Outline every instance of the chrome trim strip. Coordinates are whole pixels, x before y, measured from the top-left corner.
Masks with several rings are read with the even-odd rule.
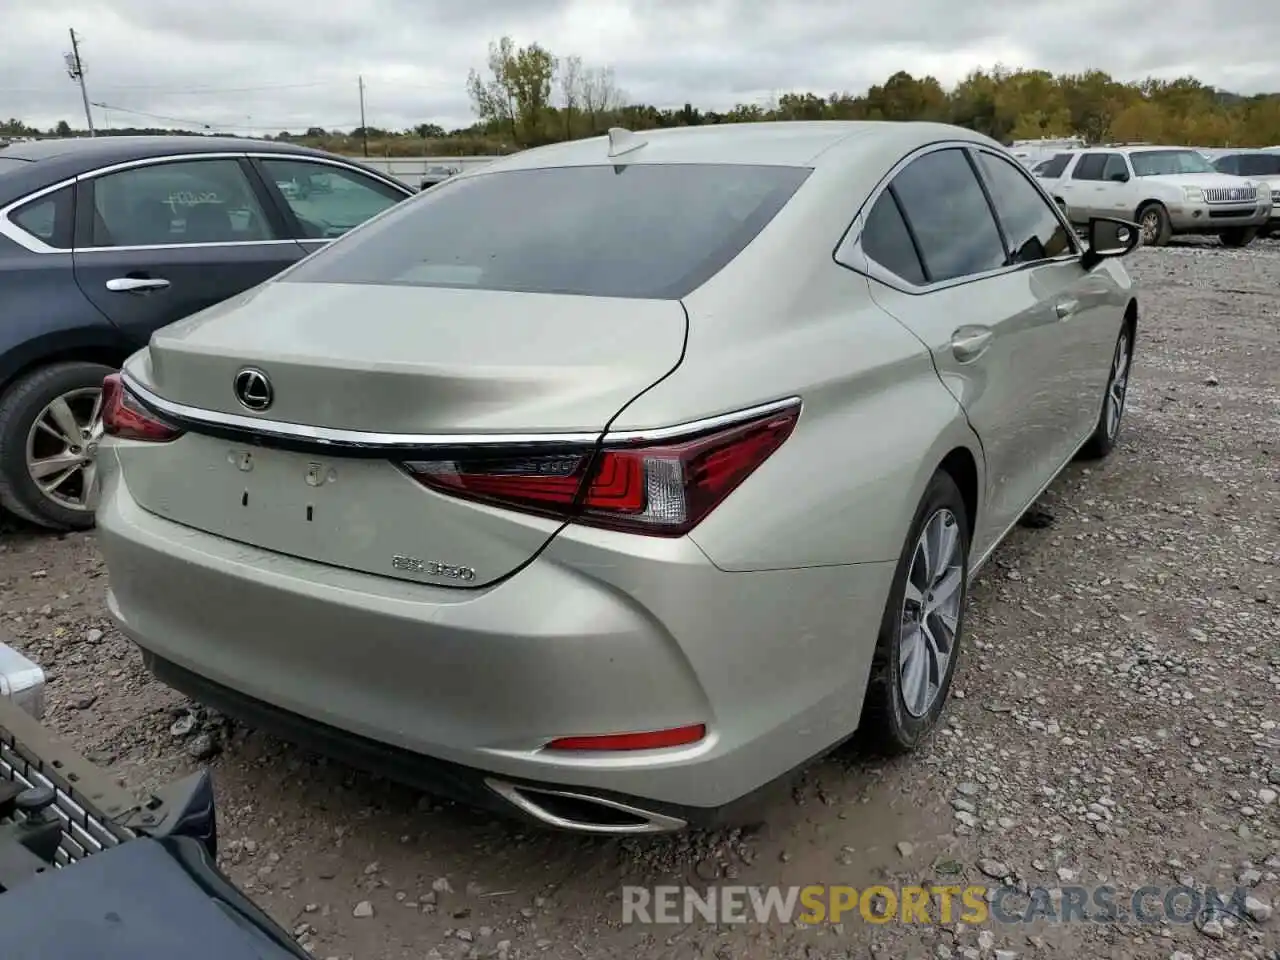
[[[922,295],[1022,271],[1047,264],[1071,262],[1081,258],[1084,248],[1072,225],[1042,183],[1013,158],[989,145],[969,140],[946,140],[931,143],[915,149],[898,160],[870,192],[833,252],[833,259],[841,266],[910,295]],[[862,243],[862,231],[865,225],[865,215],[906,166],[925,155],[948,149],[962,149],[971,154],[983,152],[1003,160],[1023,176],[1049,206],[1060,224],[1066,229],[1072,252],[1031,262],[1008,264],[983,272],[922,285],[914,284],[894,274],[865,253]],[[860,257],[866,268],[855,263]]]
[[[708,433],[802,406],[801,398],[796,395],[782,399],[731,412],[667,427],[613,432],[607,432],[604,436],[604,445],[612,447],[624,444],[645,444],[686,438],[699,434]]]
[[[164,399],[142,384],[127,371],[122,371],[122,379],[127,387],[145,406],[180,425],[186,424],[224,430],[230,429],[262,436],[342,448],[378,448],[415,450],[433,447],[490,446],[539,446],[594,445],[602,438],[599,432],[484,434],[399,434],[323,427],[263,419],[251,416],[211,411]],[[802,405],[798,396],[668,427],[605,433],[604,442],[609,445],[659,442],[709,432]]]
[[[289,245],[298,245],[302,239],[273,239],[267,240],[223,241],[188,243],[86,247],[75,248],[69,252],[80,254],[112,253],[126,251],[138,251],[237,247]]]
[[[392,177],[372,168],[357,167],[341,160],[283,151],[250,151],[239,152],[222,151],[147,157],[116,163],[68,178],[32,192],[0,209],[0,236],[6,237],[31,252],[41,254],[65,254],[107,251],[135,251],[297,243],[308,238],[291,238],[262,241],[236,241],[194,244],[167,244],[63,249],[50,246],[16,225],[9,216],[13,210],[45,195],[75,184],[123,170],[166,163],[224,159],[281,159],[310,162],[342,168],[377,180],[403,193],[406,199],[416,195],[415,191]]]
[[[680,819],[649,811],[624,803],[574,791],[536,787],[523,787],[486,777],[485,784],[497,794],[527,814],[550,826],[582,833],[613,835],[653,834],[679,831],[686,827],[686,822]],[[595,823],[565,819],[538,806],[534,799],[538,795],[570,799],[592,804],[631,816],[643,821],[643,823],[622,825]]]

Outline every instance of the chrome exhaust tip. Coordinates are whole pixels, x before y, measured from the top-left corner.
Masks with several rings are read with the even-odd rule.
[[[684,820],[617,801],[575,791],[512,784],[492,778],[485,780],[487,786],[523,812],[549,826],[574,832],[609,835],[630,835],[665,833],[683,830],[687,825]]]

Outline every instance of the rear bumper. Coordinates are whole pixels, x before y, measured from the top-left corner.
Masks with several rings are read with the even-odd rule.
[[[486,776],[517,783],[549,784],[642,801],[648,810],[676,810],[683,820],[701,821],[837,743],[857,726],[875,637],[892,573],[892,563],[746,573],[722,573],[688,539],[658,540],[573,528],[557,537],[537,560],[498,584],[478,589],[443,588],[383,578],[288,557],[209,535],[145,512],[132,499],[117,470],[106,468],[98,518],[99,540],[110,571],[109,609],[121,628],[142,648],[158,677],[203,698],[357,763],[470,803],[494,806]],[[554,737],[654,730],[705,722],[708,737],[686,748],[603,755],[546,752],[543,745]]]

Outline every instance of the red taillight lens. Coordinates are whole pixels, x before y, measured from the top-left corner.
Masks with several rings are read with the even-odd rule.
[[[602,527],[657,536],[680,536],[692,529],[786,441],[799,417],[799,404],[783,411],[716,431],[662,444],[609,445],[608,437],[600,451],[497,459],[476,458],[457,461],[417,461],[404,464],[412,476],[427,487],[469,499]]]
[[[119,374],[111,374],[106,377],[103,384],[102,417],[104,434],[123,439],[157,442],[165,442],[175,439],[181,434],[181,430],[161,420],[145,409],[125,387]]]
[[[572,751],[625,751],[668,748],[696,743],[706,737],[706,727],[703,723],[680,727],[648,732],[566,737],[554,739],[544,749]]]

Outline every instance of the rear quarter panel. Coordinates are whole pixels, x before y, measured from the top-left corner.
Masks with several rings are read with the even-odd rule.
[[[685,360],[672,375],[628,405],[611,429],[640,429],[708,416],[791,396],[803,399],[803,413],[791,437],[690,535],[716,565],[729,572],[897,560],[926,481],[951,449],[966,447],[981,470],[981,450],[956,400],[943,386],[924,345],[872,303],[865,278],[834,263],[831,254],[848,221],[814,218],[802,209],[794,214],[806,230],[769,228],[716,278],[687,298],[689,334]]]
[[[26,251],[0,236],[0,390],[23,370],[48,358],[81,354],[112,357],[122,361],[129,351],[129,346],[116,328],[84,298],[74,280],[71,254],[34,254]]]

